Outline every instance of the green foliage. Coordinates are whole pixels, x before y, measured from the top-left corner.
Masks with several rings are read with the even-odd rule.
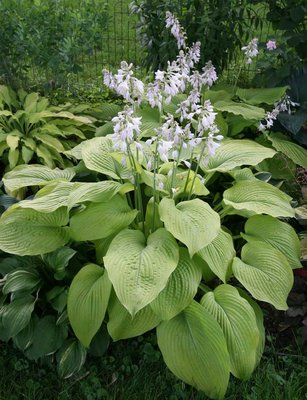
[[[173,45],[169,31],[165,26],[165,12],[169,11],[178,16],[182,25],[187,32],[190,43],[202,41],[202,52],[200,66],[204,65],[210,59],[219,72],[227,68],[235,56],[235,50],[243,46],[245,40],[249,37],[251,26],[257,27],[261,24],[261,20],[254,12],[248,1],[241,1],[233,0],[226,2],[222,0],[207,1],[189,0],[178,2],[170,1],[145,0],[133,2],[131,8],[139,16],[139,31],[142,45],[148,49],[144,63],[146,68],[156,70],[165,68],[168,60],[176,58],[176,50]]]
[[[0,76],[9,84],[21,85],[27,77],[27,71],[33,66],[40,71],[44,71],[45,79],[44,83],[54,87],[60,85],[67,80],[68,76],[81,70],[81,61],[83,57],[101,49],[108,18],[104,1],[83,1],[82,6],[77,2],[60,0],[56,1],[50,0],[25,0],[21,2],[17,0],[3,0],[0,5],[0,13],[2,22],[0,30],[0,51],[2,55],[0,63]]]
[[[163,119],[163,111],[135,103],[136,115],[142,115],[138,147],[126,140],[127,153],[114,148],[113,136],[107,134],[84,141],[68,153],[79,162],[79,166],[63,171],[42,166],[20,166],[4,175],[5,188],[17,190],[32,186],[34,195],[9,207],[0,217],[0,250],[23,257],[4,259],[0,266],[2,274],[2,306],[0,310],[0,332],[3,340],[12,340],[32,360],[54,353],[58,361],[58,370],[65,377],[80,371],[87,352],[107,347],[109,334],[114,340],[131,338],[156,328],[159,348],[168,367],[177,377],[203,391],[214,399],[223,399],[231,374],[241,379],[248,379],[259,362],[264,348],[264,330],[261,310],[253,299],[268,303],[280,310],[287,310],[287,299],[293,283],[293,268],[300,267],[296,234],[289,224],[278,220],[295,217],[290,197],[279,188],[271,173],[261,167],[278,154],[283,154],[294,162],[306,160],[304,150],[287,144],[284,139],[267,133],[259,137],[259,144],[245,137],[255,137],[259,121],[265,114],[265,107],[287,88],[251,92],[226,87],[209,93],[217,115],[217,122],[226,136],[232,129],[232,133],[211,157],[203,157],[207,142],[201,140],[192,150],[187,146],[178,149],[177,159],[173,153],[163,157],[157,151],[159,143],[148,142]],[[180,116],[176,111],[178,98],[166,106],[178,121]],[[198,130],[196,117],[191,122],[191,129]],[[21,266],[24,259],[31,261]]]
[[[94,119],[88,117],[76,115],[71,112],[65,107],[51,107],[47,98],[40,97],[38,93],[32,93],[28,94],[22,90],[16,92],[5,86],[0,86],[0,153],[3,157],[4,166],[8,169],[12,169],[17,165],[39,162],[51,168],[58,166],[63,168],[72,165],[64,153],[69,150],[82,140],[94,134],[95,128],[93,124]]]

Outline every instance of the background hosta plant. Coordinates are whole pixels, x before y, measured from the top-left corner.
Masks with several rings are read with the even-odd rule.
[[[113,120],[113,134],[94,138],[83,142],[71,151],[69,155],[80,161],[78,168],[61,171],[42,166],[21,166],[5,175],[3,181],[7,190],[17,190],[26,186],[41,187],[33,198],[18,202],[7,209],[0,218],[0,249],[11,254],[34,257],[40,256],[45,263],[63,248],[75,247],[81,255],[71,284],[62,311],[67,313],[70,325],[79,342],[74,339],[72,332],[59,334],[62,339],[70,336],[74,342],[69,353],[75,361],[73,372],[80,367],[84,358],[84,347],[105,348],[104,323],[113,340],[131,338],[156,328],[159,348],[167,365],[175,375],[215,399],[223,398],[227,389],[230,373],[241,380],[249,378],[261,358],[265,339],[261,309],[253,298],[270,304],[280,310],[287,310],[287,298],[293,282],[292,269],[300,267],[298,238],[293,228],[286,221],[295,216],[290,197],[279,189],[261,167],[261,163],[274,157],[277,150],[248,139],[235,138],[247,125],[241,124],[243,118],[257,128],[266,115],[264,108],[235,101],[225,92],[224,100],[215,101],[213,96],[222,95],[209,89],[217,78],[214,68],[209,62],[201,74],[193,68],[199,59],[200,43],[187,48],[184,32],[173,15],[167,12],[167,24],[176,38],[180,50],[178,58],[164,71],[157,71],[154,81],[146,86],[133,75],[132,66],[124,62],[117,74],[105,73],[104,82],[125,98],[126,106]],[[17,296],[17,301],[27,307],[20,324],[25,328],[36,307],[34,293],[38,284],[35,273],[26,298]],[[8,296],[4,288],[1,320],[9,313],[15,299]],[[5,273],[2,282],[6,288],[13,282],[15,267]],[[237,135],[228,135],[227,117],[241,117],[232,125]],[[7,338],[16,335],[10,324],[2,322],[4,334],[8,329]],[[64,276],[71,270],[59,260],[59,276]],[[85,171],[88,181],[82,181]],[[50,350],[53,354],[61,347]]]
[[[17,165],[39,162],[46,165],[51,168],[58,166],[63,168],[72,165],[64,153],[69,150],[82,140],[93,136],[95,131],[94,121],[93,117],[82,116],[74,114],[65,107],[51,107],[47,98],[40,97],[38,93],[31,93],[29,94],[22,90],[16,92],[5,86],[0,86],[0,153],[3,158],[3,162],[8,169],[12,169]]]

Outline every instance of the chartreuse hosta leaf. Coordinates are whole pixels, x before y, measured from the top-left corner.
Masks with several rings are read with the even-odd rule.
[[[99,172],[103,174],[111,177],[114,179],[118,179],[126,169],[122,164],[114,160],[111,154],[113,150],[113,145],[111,139],[107,137],[98,137],[89,140],[85,142],[81,149],[82,154],[82,158],[87,168],[91,170]]]
[[[226,282],[230,276],[231,272],[231,267],[232,261],[236,254],[234,247],[232,236],[228,233],[221,229],[220,230],[217,237],[208,245],[199,251],[197,254],[199,256],[205,261],[214,274],[220,278],[224,282]]]
[[[98,239],[105,238],[127,227],[135,218],[138,212],[137,210],[132,210],[129,206],[126,200],[119,195],[115,195],[111,201],[108,200],[100,203],[90,203],[85,209],[78,212],[71,217],[70,222],[70,230],[72,238],[77,241],[95,240]]]
[[[114,287],[117,297],[133,317],[140,310],[153,301],[164,288],[166,286],[168,279],[177,266],[179,259],[179,248],[173,236],[164,228],[160,228],[150,235],[147,240],[141,231],[125,229],[118,234],[112,242],[104,259],[104,263],[111,281]]]
[[[286,257],[281,252],[270,245],[262,241],[253,241],[244,245],[242,249],[241,256],[242,260],[238,258],[235,258],[232,266],[233,274],[240,282],[252,295],[255,299],[271,303],[276,309],[285,310],[288,308],[286,301],[293,284],[293,275],[292,270]]]
[[[262,161],[267,158],[272,158],[276,153],[275,151],[269,148],[263,146],[253,141],[249,140],[229,140],[222,142],[220,147],[216,151],[215,156],[210,158],[209,162],[205,169],[209,172],[217,171],[221,172],[225,172],[230,171],[235,168],[239,166],[246,165],[257,165]]]
[[[163,356],[165,362],[169,369],[178,377],[185,382],[201,390],[212,399],[223,399],[228,385],[230,366],[230,359],[225,338],[222,330],[215,318],[201,305],[193,301],[188,307],[174,318],[168,321],[163,321],[157,328],[157,334],[158,344]]]
[[[300,241],[294,229],[288,224],[270,216],[258,215],[248,219],[245,225],[245,232],[247,233],[242,236],[249,242],[262,240],[268,243],[285,255],[290,265],[293,269],[302,267],[300,260]]]
[[[53,182],[47,185],[37,192],[33,200],[26,200],[19,202],[19,206],[23,208],[30,208],[44,212],[52,212],[61,207],[67,207],[70,209],[77,204],[89,201],[96,203],[109,201],[116,193],[120,192],[124,193],[134,187],[128,183],[123,185],[117,182],[112,181],[90,182],[61,182]]]
[[[230,357],[230,370],[233,375],[240,379],[248,379],[256,366],[258,361],[257,349],[260,338],[260,334],[257,326],[256,317],[253,309],[249,303],[245,299],[241,297],[237,289],[227,284],[224,284],[217,287],[214,291],[206,293],[201,300],[201,305],[217,320],[223,331],[225,336]]]
[[[107,326],[108,331],[113,340],[120,340],[138,336],[143,334],[148,331],[154,328],[161,322],[161,318],[158,317],[152,310],[149,305],[140,310],[136,314],[133,318],[126,309],[120,302],[115,295],[111,297],[108,308],[109,320]]]
[[[265,342],[265,330],[263,322],[263,313],[260,307],[250,296],[247,292],[240,288],[237,288],[241,296],[242,297],[246,300],[247,300],[250,305],[253,309],[255,314],[256,320],[257,325],[259,333],[259,342],[258,342],[256,354],[257,358],[256,361],[258,365],[260,361],[264,350]]]
[[[276,102],[281,99],[281,98],[285,93],[288,87],[277,87],[273,88],[247,88],[249,89],[241,88],[237,88],[236,94],[242,99],[248,103],[253,105],[257,105],[263,103],[267,104],[272,105]]]
[[[181,202],[176,205],[173,199],[163,198],[159,206],[160,219],[163,221],[167,230],[172,233],[172,235],[186,245],[189,251],[191,257],[198,251],[212,242],[214,238],[218,235],[220,227],[220,217],[207,203],[199,199],[197,199]]]
[[[60,208],[52,213],[43,213],[30,209],[23,209],[17,205],[9,208],[0,218],[0,249],[11,254],[23,255],[37,255],[51,252],[60,247],[64,246],[70,239],[67,226],[68,218],[65,208]]]
[[[294,211],[290,204],[291,197],[286,194],[277,188],[268,183],[260,181],[245,181],[237,181],[232,187],[224,192],[224,203],[234,209],[240,212],[245,211],[257,214],[267,214],[276,217],[294,217]]]
[[[73,168],[66,168],[65,170],[61,170],[57,168],[51,169],[45,166],[41,165],[22,165],[17,167],[12,171],[5,174],[3,178],[3,182],[6,188],[11,191],[17,190],[24,187],[33,186],[44,186],[50,183],[50,181],[61,179],[69,181],[75,176],[75,172]]]
[[[93,264],[88,264],[81,269],[74,278],[69,289],[68,295],[67,306],[68,318],[76,336],[85,347],[88,347],[92,339],[97,332],[103,322],[111,291],[111,283],[105,270],[97,265]]]
[[[301,146],[286,139],[286,137],[277,133],[272,133],[267,137],[272,143],[273,147],[278,151],[284,154],[291,159],[294,163],[299,165],[307,169],[307,150]]]
[[[198,266],[190,257],[186,248],[180,248],[179,251],[180,256],[178,265],[175,270],[170,276],[166,286],[160,293],[158,296],[150,305],[153,311],[163,320],[169,320],[178,314],[190,304],[197,292],[198,286],[201,280],[202,275],[201,270]]]
[[[244,119],[254,121],[258,121],[264,118],[265,116],[265,110],[262,108],[247,104],[231,101],[219,101],[214,104],[215,109],[216,109],[223,112],[224,111],[228,112],[233,114],[242,116]]]

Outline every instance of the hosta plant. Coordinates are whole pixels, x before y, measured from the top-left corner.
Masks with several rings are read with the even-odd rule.
[[[37,163],[41,163],[51,168],[58,166],[63,168],[72,164],[64,153],[69,150],[82,140],[93,136],[95,132],[94,118],[90,118],[83,115],[74,114],[65,107],[51,107],[47,98],[40,97],[38,93],[27,93],[21,89],[17,92],[5,86],[0,86],[0,154],[3,160],[4,166],[9,170],[20,164]]]
[[[258,364],[263,351],[265,338],[262,312],[256,300],[269,303],[279,310],[287,310],[287,297],[293,282],[293,269],[300,267],[298,237],[288,222],[294,215],[290,197],[270,183],[270,176],[258,166],[276,155],[275,150],[250,140],[228,138],[223,114],[230,111],[215,108],[205,94],[217,78],[213,67],[209,62],[201,74],[192,68],[199,58],[199,42],[191,48],[185,47],[185,35],[175,17],[168,13],[166,21],[176,38],[180,51],[177,60],[169,64],[167,71],[157,71],[154,82],[146,86],[133,76],[132,67],[123,62],[118,74],[105,73],[105,82],[125,98],[127,105],[113,120],[113,134],[84,141],[69,153],[81,162],[77,169],[54,170],[38,165],[19,167],[5,175],[3,181],[5,188],[10,191],[32,186],[41,187],[34,198],[21,201],[5,210],[0,220],[0,250],[17,256],[47,255],[69,245],[90,249],[87,260],[72,279],[67,298],[67,314],[73,332],[84,347],[88,348],[95,339],[95,346],[104,346],[104,340],[97,337],[105,323],[112,340],[128,339],[156,328],[159,348],[168,367],[176,376],[215,399],[224,398],[230,374],[240,379],[248,379]],[[249,114],[257,126],[265,116],[264,108],[233,104],[234,114]],[[3,330],[6,310],[15,299],[6,289],[0,314]],[[71,353],[72,358],[80,360],[83,347],[75,346]],[[25,328],[31,319],[31,309],[14,334]],[[18,313],[11,312],[8,327],[19,321]],[[2,279],[5,286],[12,279],[9,271]],[[83,170],[89,174],[86,182],[81,180]],[[36,307],[37,297],[32,296],[32,307]],[[20,300],[23,295],[20,290],[17,296]],[[29,340],[34,344],[35,336]]]

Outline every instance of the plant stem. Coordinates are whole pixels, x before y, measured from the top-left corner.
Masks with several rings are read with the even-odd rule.
[[[195,182],[197,176],[201,161],[205,151],[206,147],[206,141],[204,141],[204,144],[200,155],[198,160],[196,168],[194,174],[190,190],[188,198],[188,200],[190,200],[194,186]]]

